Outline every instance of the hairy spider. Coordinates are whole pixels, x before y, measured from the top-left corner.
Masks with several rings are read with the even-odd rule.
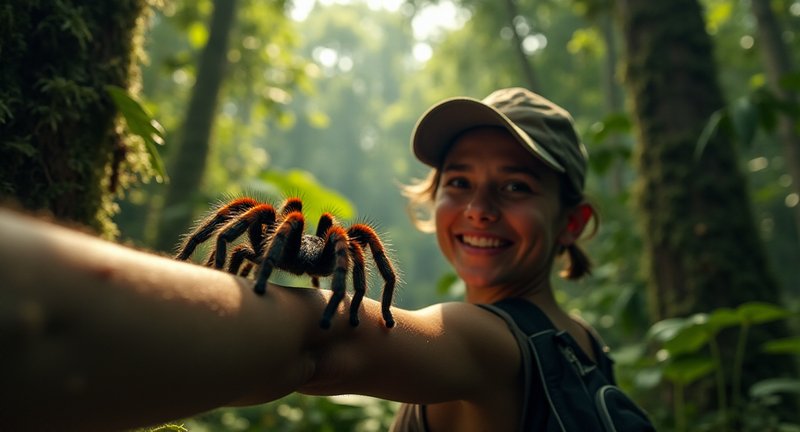
[[[376,266],[385,282],[382,294],[382,315],[386,326],[390,328],[395,325],[390,309],[397,276],[383,244],[373,227],[363,223],[355,224],[346,229],[338,224],[330,213],[322,213],[314,235],[304,234],[305,220],[302,211],[302,201],[298,198],[288,198],[277,211],[272,205],[247,197],[231,200],[211,214],[186,236],[175,257],[179,260],[187,260],[198,245],[216,234],[216,244],[206,260],[206,266],[222,269],[229,257],[227,272],[247,277],[254,265],[259,265],[254,288],[256,294],[263,295],[266,291],[267,281],[275,267],[297,275],[309,274],[314,287],[319,287],[319,278],[332,275],[331,288],[333,293],[323,313],[320,326],[324,328],[330,328],[332,318],[345,294],[347,273],[352,271],[354,294],[349,310],[351,326],[359,325],[358,310],[367,289],[366,267],[364,249],[369,246]],[[247,241],[233,247],[228,258],[227,245],[247,232]]]

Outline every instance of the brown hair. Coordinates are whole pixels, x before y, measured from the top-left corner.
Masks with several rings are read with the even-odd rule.
[[[434,200],[440,184],[440,170],[432,169],[426,178],[416,181],[409,185],[402,186],[402,194],[409,199],[407,210],[414,226],[424,232],[434,232],[435,224],[432,216]],[[563,279],[576,280],[591,274],[592,263],[587,254],[576,242],[565,247],[560,245],[556,255],[562,256],[566,251],[568,261],[559,274]],[[570,209],[584,202],[585,198],[582,192],[575,190],[564,175],[559,175],[560,201],[564,209]],[[587,237],[591,237],[596,233],[599,225],[599,216],[594,206],[589,205],[593,221],[591,230]]]

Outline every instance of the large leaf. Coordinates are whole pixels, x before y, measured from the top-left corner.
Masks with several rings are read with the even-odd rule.
[[[662,344],[663,348],[667,350],[671,356],[676,356],[682,354],[695,352],[708,343],[709,339],[714,336],[715,332],[713,327],[709,325],[709,315],[705,314],[696,314],[686,318],[673,318],[661,321],[653,325],[648,332],[649,336]]]
[[[762,346],[762,351],[773,354],[789,354],[800,355],[800,337],[787,338],[779,339],[767,342]]]
[[[664,320],[657,322],[651,326],[647,333],[648,338],[662,343],[675,337],[678,332],[687,325],[687,318],[669,318]]]
[[[332,212],[337,218],[346,220],[354,218],[356,214],[353,204],[345,197],[337,192],[322,185],[311,173],[301,170],[293,170],[283,171],[271,170],[262,172],[258,179],[275,187],[283,197],[296,196],[303,200],[303,212],[309,222],[315,224],[320,215],[324,212]]]
[[[735,326],[754,325],[785,318],[793,314],[788,310],[772,304],[759,302],[749,302],[741,305],[735,309],[723,308],[716,309],[709,314],[699,313],[686,318],[671,318],[656,323],[648,330],[648,337],[660,343],[673,356],[694,352],[705,345],[723,329]]]
[[[708,318],[707,323],[713,333],[717,333],[721,330],[725,328],[741,325],[742,321],[741,315],[734,310],[729,308],[719,308],[712,311]]]
[[[715,369],[715,363],[712,358],[705,357],[694,356],[675,359],[665,366],[663,371],[664,377],[673,382],[681,384],[685,386],[694,382],[712,373]]]
[[[142,138],[152,166],[156,172],[162,179],[167,180],[167,175],[165,167],[156,146],[164,144],[164,128],[144,109],[140,103],[131,97],[125,89],[111,85],[106,85],[105,88],[115,105],[117,109],[123,117],[128,128],[129,132]]]
[[[759,324],[786,318],[792,315],[792,312],[787,309],[781,307],[773,304],[760,302],[748,302],[737,307],[736,312],[742,320],[744,322],[748,324]]]
[[[681,329],[674,337],[663,344],[663,348],[667,350],[673,356],[682,354],[695,352],[707,344],[714,334],[708,325],[704,323],[702,324],[691,324]]]
[[[775,378],[756,382],[750,389],[750,393],[751,397],[758,398],[772,395],[776,393],[792,393],[800,395],[800,380],[788,378]]]

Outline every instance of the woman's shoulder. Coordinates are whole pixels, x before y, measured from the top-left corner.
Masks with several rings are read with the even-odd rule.
[[[368,318],[357,328],[346,330],[338,342],[325,348],[318,360],[315,379],[303,390],[317,394],[356,393],[413,403],[431,403],[455,400],[473,400],[485,397],[488,388],[515,382],[520,364],[520,353],[515,339],[502,319],[476,305],[458,302],[442,303],[416,310],[394,309],[397,325],[391,329],[377,327],[380,306],[365,298],[365,317],[375,316],[374,320]],[[332,331],[338,332],[335,324]]]

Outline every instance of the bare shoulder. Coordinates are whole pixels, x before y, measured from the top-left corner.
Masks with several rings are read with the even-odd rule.
[[[516,342],[502,319],[476,305],[458,302],[439,304],[413,311],[394,309],[397,326],[388,330],[374,324],[380,321],[380,304],[367,299],[364,305],[365,320],[358,328],[347,330],[347,337],[333,339],[332,344],[322,351],[315,377],[302,391],[314,394],[359,393],[403,402],[422,403],[433,403],[451,400],[474,400],[486,394],[488,388],[513,383],[517,376],[520,359]]]

